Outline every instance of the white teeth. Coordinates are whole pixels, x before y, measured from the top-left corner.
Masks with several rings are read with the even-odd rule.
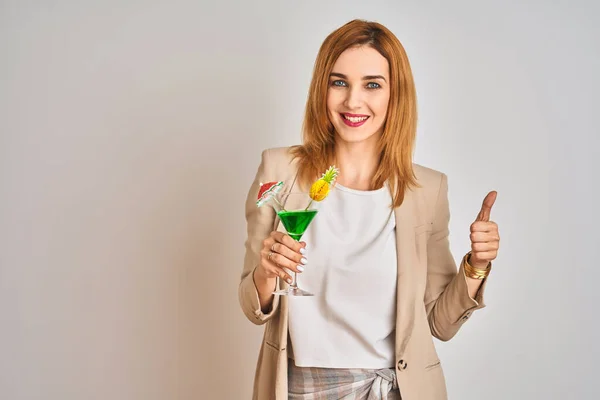
[[[354,123],[361,122],[367,119],[369,117],[351,117],[344,115],[344,118]]]

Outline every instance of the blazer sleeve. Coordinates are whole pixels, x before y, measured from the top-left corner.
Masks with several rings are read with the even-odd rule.
[[[456,264],[450,250],[449,241],[449,229],[450,213],[449,209],[447,176],[442,173],[435,208],[432,234],[428,241],[427,253],[428,257],[427,274],[427,282],[425,294],[425,305],[432,335],[443,341],[451,339],[458,331],[464,322],[468,320],[473,311],[485,307],[483,299],[487,278],[483,282],[475,299],[471,298],[468,292],[467,279],[464,270],[464,264],[462,260],[457,272]]]
[[[245,215],[247,226],[247,238],[245,242],[245,252],[244,263],[238,291],[239,302],[244,313],[250,321],[258,325],[266,323],[274,314],[277,310],[279,305],[279,296],[274,296],[271,308],[266,314],[261,309],[257,289],[253,277],[253,272],[260,262],[260,252],[263,246],[263,242],[270,234],[274,228],[275,218],[275,211],[270,207],[257,207],[256,202],[260,184],[274,180],[270,174],[275,173],[275,168],[271,164],[271,159],[268,149],[262,152],[260,165],[247,196],[245,206]]]

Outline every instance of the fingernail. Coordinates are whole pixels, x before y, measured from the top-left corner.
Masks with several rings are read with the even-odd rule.
[[[297,268],[297,270],[301,272],[304,271],[304,267],[303,267],[300,265],[298,265]]]
[[[300,248],[299,252],[304,255],[306,252],[305,248]]]
[[[292,283],[292,279],[290,278],[289,278],[285,280],[288,282],[286,283],[291,284]]]
[[[305,265],[307,264],[307,259],[303,257],[301,260],[301,263]]]

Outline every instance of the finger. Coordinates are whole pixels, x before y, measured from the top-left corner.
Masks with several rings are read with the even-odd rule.
[[[276,264],[280,268],[286,268],[292,271],[300,273],[304,271],[304,266],[294,261],[289,259],[278,253],[273,253],[270,258],[269,262],[270,261]]]
[[[305,242],[304,245],[298,242],[292,238],[288,235],[278,231],[274,231],[270,234],[276,241],[283,244],[297,253],[301,253],[301,249],[302,249],[306,246]]]
[[[476,221],[489,221],[492,207],[496,201],[497,195],[497,191],[490,191],[484,199],[482,204],[481,209],[477,216]]]
[[[472,243],[483,242],[491,242],[498,241],[500,240],[499,235],[495,232],[485,232],[475,231],[470,234],[470,240]]]
[[[471,224],[470,229],[471,232],[498,232],[498,226],[495,222],[491,221],[476,221]]]
[[[297,264],[307,265],[307,259],[301,254],[291,249],[282,243],[277,242],[270,248],[275,252],[280,254],[286,258],[293,261]]]
[[[265,258],[264,259],[261,264],[262,269],[264,270],[266,276],[270,278],[275,278],[277,277],[286,281],[289,283],[292,281],[291,275],[284,269],[278,266],[275,262]]]
[[[484,242],[480,243],[472,243],[471,246],[472,251],[478,255],[479,253],[483,253],[491,251],[497,251],[499,248],[499,243],[497,242]]]
[[[277,274],[279,278],[284,280],[285,281],[289,284],[291,284],[293,281],[292,277],[286,272],[282,269],[281,268],[277,269]]]
[[[270,251],[272,247],[276,242],[276,241],[271,234],[270,236],[263,240],[263,251],[267,251],[266,252]]]
[[[306,252],[306,246],[307,246],[306,242],[300,242],[298,243],[302,246],[301,247],[299,251],[301,254],[305,254]]]

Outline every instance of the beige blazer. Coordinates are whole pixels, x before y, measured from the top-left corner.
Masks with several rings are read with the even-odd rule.
[[[475,300],[469,296],[462,263],[458,269],[449,248],[448,227],[450,217],[447,193],[447,177],[443,173],[414,164],[414,170],[421,188],[407,190],[402,206],[395,208],[397,248],[397,309],[395,343],[396,376],[403,400],[441,400],[447,398],[445,381],[441,365],[433,343],[433,336],[445,342],[452,338],[476,309],[483,308],[484,282]],[[252,323],[266,326],[256,368],[253,393],[254,400],[287,400],[288,305],[286,296],[275,296],[271,310],[266,314],[262,312],[253,278],[253,270],[258,266],[264,239],[275,229],[285,232],[271,206],[258,208],[255,204],[260,183],[282,180],[285,184],[284,190],[295,190],[297,167],[287,148],[267,149],[262,154],[262,160],[246,201],[247,237],[244,264],[239,290],[239,299],[243,312]],[[288,208],[304,206],[287,203]],[[283,281],[278,281],[280,288],[288,285]]]

